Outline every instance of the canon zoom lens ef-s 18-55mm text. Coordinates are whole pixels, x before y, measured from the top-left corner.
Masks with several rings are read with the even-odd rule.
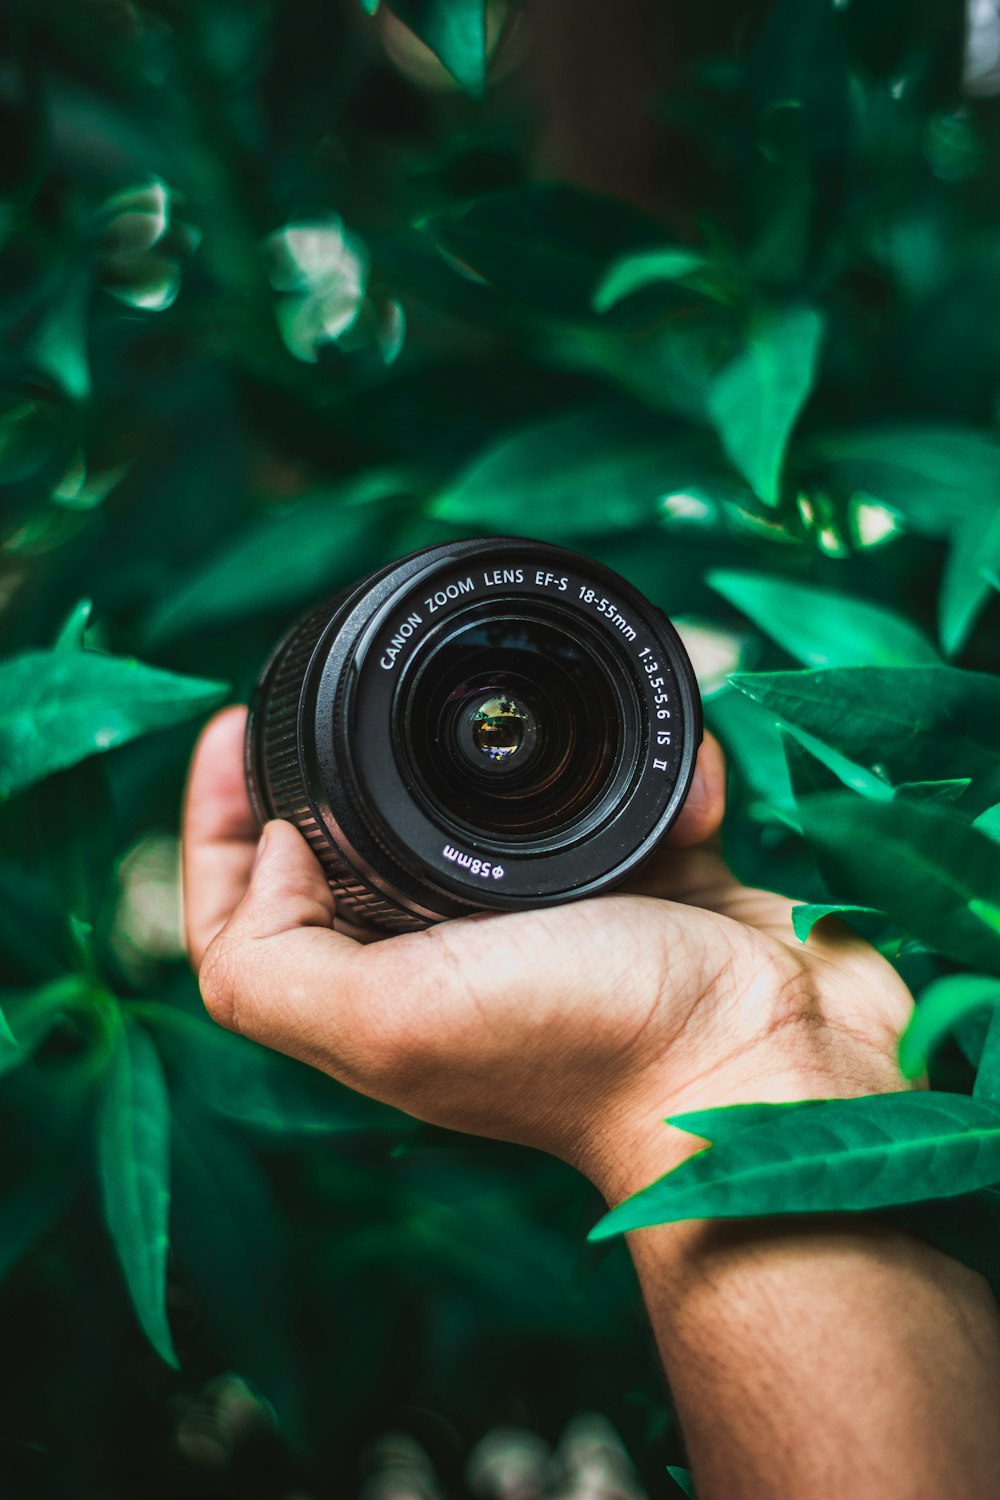
[[[690,785],[702,732],[700,702],[691,663],[669,619],[625,580],[596,562],[559,547],[513,538],[488,538],[435,545],[383,568],[318,607],[292,629],[265,663],[254,693],[247,729],[246,768],[251,801],[260,820],[282,817],[299,827],[326,872],[341,915],[394,933],[470,912],[552,905],[619,885],[649,855],[676,818]]]

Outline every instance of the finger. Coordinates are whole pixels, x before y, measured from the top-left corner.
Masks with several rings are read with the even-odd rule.
[[[724,816],[726,797],[726,770],[724,754],[718,741],[711,733],[706,732],[698,753],[695,772],[688,794],[680,813],[667,838],[667,842],[675,848],[684,848],[704,843],[718,830]]]
[[[243,740],[247,710],[239,705],[223,710],[208,723],[195,748],[186,792],[183,819],[183,872],[185,925],[188,950],[195,968],[199,967],[206,948],[236,908],[247,887],[259,833],[259,829],[247,796],[243,767]]]
[[[334,899],[321,867],[298,830],[288,823],[276,819],[265,826],[240,900],[206,948],[198,975],[207,1009],[220,1024],[298,1055],[297,1032],[310,1030],[327,994],[335,997],[344,980],[344,964],[360,947],[352,938],[334,930]]]

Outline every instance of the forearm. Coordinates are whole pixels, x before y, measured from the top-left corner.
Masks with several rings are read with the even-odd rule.
[[[927,1244],[871,1220],[846,1218],[686,1225],[642,1230],[630,1236],[631,1248],[686,1440],[700,1500],[967,1500],[988,1500],[1000,1494],[1000,1319],[995,1299],[982,1279]]]

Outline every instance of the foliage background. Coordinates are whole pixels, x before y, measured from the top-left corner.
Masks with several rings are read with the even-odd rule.
[[[294,613],[386,560],[449,536],[515,532],[567,543],[618,568],[683,625],[733,771],[726,849],[740,874],[812,905],[847,906],[922,997],[908,1064],[948,1096],[956,1143],[974,1131],[980,1168],[951,1182],[886,1155],[877,1205],[944,1197],[910,1221],[995,1276],[995,1086],[970,1097],[1000,974],[1000,658],[998,109],[1000,22],[988,0],[807,0],[623,5],[397,0],[371,17],[351,0],[4,0],[0,76],[0,492],[2,496],[0,754],[2,768],[0,1158],[0,1476],[9,1495],[268,1496],[354,1492],[370,1438],[399,1425],[423,1441],[455,1495],[468,1446],[497,1422],[523,1422],[553,1440],[577,1411],[603,1411],[623,1435],[651,1492],[681,1454],[621,1242],[587,1243],[602,1204],[572,1173],[532,1154],[422,1129],[208,1026],[178,947],[175,884],[178,802],[196,722],[217,700],[245,698],[263,654]],[[814,1208],[809,1182],[848,1204],[842,1139],[788,1202],[772,1196],[749,1209]]]

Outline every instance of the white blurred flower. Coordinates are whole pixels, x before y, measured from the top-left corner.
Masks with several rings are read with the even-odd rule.
[[[99,241],[98,256],[104,290],[126,305],[151,312],[164,311],[175,301],[181,285],[182,263],[198,247],[200,231],[176,218],[172,190],[157,178],[147,183],[122,190],[104,202],[99,218]]]
[[[367,253],[359,240],[347,232],[339,219],[288,225],[268,237],[263,248],[272,287],[281,295],[276,312],[286,345],[295,358],[315,363],[321,344],[340,340],[356,323],[365,302],[369,270]]]

